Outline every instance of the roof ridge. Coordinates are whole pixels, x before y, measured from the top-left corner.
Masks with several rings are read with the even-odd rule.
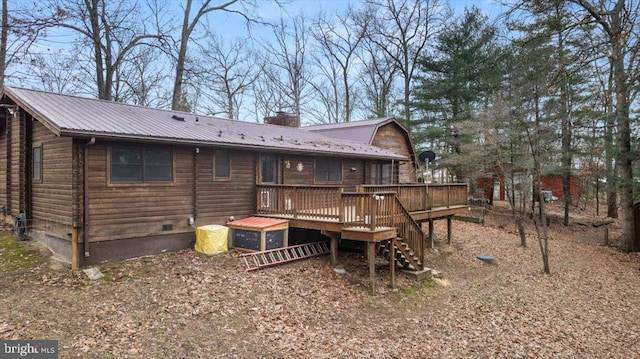
[[[317,124],[305,126],[303,128],[322,127],[347,127],[349,125],[348,127],[361,127],[369,125],[372,123],[379,123],[395,119],[392,117],[387,117],[385,118],[379,118],[360,120],[356,121],[344,122],[324,124]]]

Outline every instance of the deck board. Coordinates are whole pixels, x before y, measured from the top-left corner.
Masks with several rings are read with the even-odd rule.
[[[469,209],[469,205],[459,205],[457,206],[453,206],[441,208],[435,208],[430,210],[424,211],[420,211],[410,212],[410,214],[417,222],[421,222],[432,219],[436,219],[445,218],[457,214],[468,213]]]

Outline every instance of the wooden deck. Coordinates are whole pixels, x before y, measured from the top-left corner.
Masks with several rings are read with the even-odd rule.
[[[259,185],[257,193],[257,215],[288,219],[291,227],[312,229],[343,234],[342,238],[373,242],[387,240],[395,235],[407,237],[411,230],[403,227],[413,227],[417,224],[417,230],[421,231],[420,223],[453,216],[453,215],[468,212],[466,184],[442,184],[426,186],[420,184],[412,185],[366,185],[358,186],[355,192],[345,192],[341,186],[268,185]],[[396,229],[396,233],[392,234],[390,229]],[[418,247],[418,243],[413,243],[413,247]]]
[[[266,185],[259,185],[257,192],[256,215],[288,219],[290,227],[319,230],[330,238],[331,258],[332,264],[337,264],[337,242],[339,238],[367,242],[367,253],[369,257],[371,275],[373,280],[375,249],[376,243],[387,241],[391,242],[390,260],[391,270],[394,274],[395,259],[402,258],[405,266],[418,270],[424,269],[427,239],[432,246],[433,220],[446,218],[448,225],[448,238],[451,239],[451,219],[455,214],[468,212],[466,184],[443,184],[426,186],[421,184],[414,185],[362,185],[357,187],[355,192],[345,192],[342,186]],[[429,221],[428,238],[422,228],[421,223]],[[396,250],[401,254],[397,257]]]

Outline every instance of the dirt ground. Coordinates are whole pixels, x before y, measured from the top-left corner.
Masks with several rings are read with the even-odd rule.
[[[497,205],[487,210],[485,225],[454,221],[453,245],[445,245],[446,221],[436,221],[436,247],[428,252],[427,265],[442,272],[442,276],[418,282],[398,273],[396,290],[389,288],[388,262],[379,257],[376,273],[377,295],[368,292],[368,265],[359,252],[340,252],[339,259],[347,274],[337,274],[328,263],[328,256],[305,260],[248,273],[235,252],[208,257],[190,250],[99,266],[105,278],[92,280],[41,252],[25,266],[9,266],[5,260],[0,271],[0,339],[59,339],[60,358],[563,358],[640,358],[640,255],[619,253],[614,247],[603,245],[603,229],[591,226],[597,217],[575,208],[570,227],[561,226],[561,208],[556,204],[551,206],[549,237],[551,275],[544,275],[535,229],[528,223],[528,248],[522,248],[506,207]],[[615,244],[620,224],[611,224],[611,242]],[[493,266],[475,258],[481,254],[494,256]]]

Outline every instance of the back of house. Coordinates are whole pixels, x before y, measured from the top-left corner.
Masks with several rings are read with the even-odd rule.
[[[147,108],[119,103],[10,87],[5,87],[0,98],[0,196],[3,219],[13,224],[16,218],[25,218],[30,237],[39,240],[68,261],[78,258],[81,265],[111,261],[186,248],[193,244],[195,228],[202,225],[226,223],[230,217],[240,219],[254,215],[260,205],[260,185],[315,186],[340,187],[342,191],[353,191],[358,185],[370,183],[378,178],[391,178],[393,165],[410,163],[411,158],[370,144],[336,139],[298,128],[296,120],[271,125],[229,120],[175,111]]]

